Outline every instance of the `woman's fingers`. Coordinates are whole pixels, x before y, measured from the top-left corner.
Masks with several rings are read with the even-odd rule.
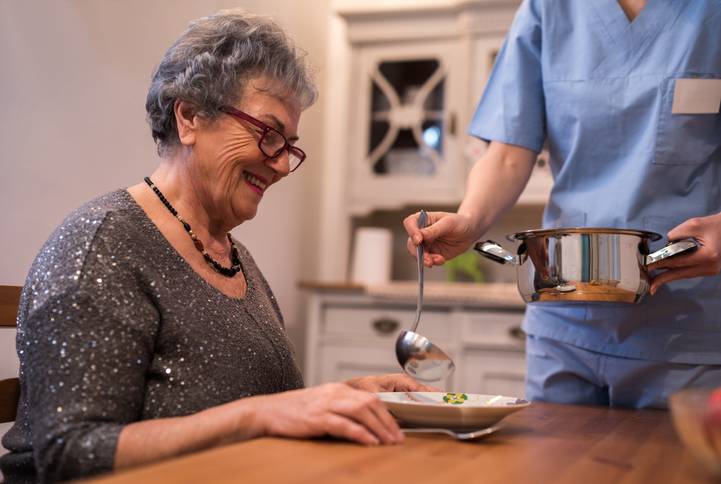
[[[342,437],[365,444],[384,443],[390,444],[402,441],[403,437],[394,418],[390,414],[380,400],[370,393],[348,388],[348,393],[344,392],[342,398],[330,400],[332,403],[329,409],[330,414],[327,418],[332,425],[328,430],[331,435]],[[372,435],[377,440],[368,439],[368,434]],[[339,417],[346,421],[338,421],[335,417]]]
[[[407,374],[401,373],[394,374],[374,375],[356,378],[343,382],[350,387],[373,393],[384,392],[428,391],[436,391],[419,383]]]
[[[396,443],[403,440],[403,435],[400,430],[396,421],[377,397],[371,394],[367,394],[367,400],[347,414],[345,416],[362,424],[372,432],[384,443]]]
[[[338,383],[278,394],[263,397],[264,422],[265,434],[291,437],[306,438],[322,436],[326,434],[344,438],[367,445],[382,443],[394,443],[402,441],[403,437],[395,420],[378,398],[371,393],[354,389],[347,385]]]
[[[325,434],[345,439],[365,445],[380,445],[381,439],[365,425],[357,422],[344,416],[338,415],[329,415],[325,425]]]

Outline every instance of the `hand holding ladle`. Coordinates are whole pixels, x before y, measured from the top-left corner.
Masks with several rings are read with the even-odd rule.
[[[419,322],[422,308],[423,292],[423,265],[424,249],[422,243],[417,246],[419,285],[419,292],[416,316],[410,331],[404,331],[400,333],[396,342],[396,352],[397,358],[404,371],[419,382],[433,382],[442,380],[450,376],[455,371],[455,364],[441,349],[432,343],[426,338],[415,332]],[[421,210],[418,220],[418,229],[425,227],[427,220],[427,213]]]

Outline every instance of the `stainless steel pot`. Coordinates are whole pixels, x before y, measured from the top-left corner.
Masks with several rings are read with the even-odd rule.
[[[518,266],[517,279],[519,292],[526,302],[573,301],[601,301],[637,303],[647,291],[650,278],[647,266],[651,263],[697,247],[693,240],[674,241],[659,251],[649,253],[648,242],[661,239],[661,235],[645,231],[596,228],[571,228],[531,230],[506,236],[511,241],[520,241],[516,256],[493,241],[478,242],[474,247],[481,255],[500,263],[510,263]]]

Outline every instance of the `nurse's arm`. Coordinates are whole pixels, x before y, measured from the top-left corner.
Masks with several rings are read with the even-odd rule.
[[[415,257],[417,244],[423,243],[425,248],[424,263],[427,267],[437,266],[463,253],[515,204],[529,178],[537,157],[535,152],[524,148],[494,141],[473,167],[468,177],[466,193],[457,213],[439,212],[428,212],[428,226],[422,230],[418,229],[418,212],[404,219],[404,226],[409,235],[407,246],[408,251]]]
[[[484,154],[472,168],[467,181],[466,193],[457,213],[468,218],[473,224],[475,236],[474,240],[478,239],[514,205],[528,182],[537,158],[537,153],[528,149],[508,144],[492,141]]]

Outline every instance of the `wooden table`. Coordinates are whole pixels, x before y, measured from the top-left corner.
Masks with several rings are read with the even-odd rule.
[[[674,432],[669,412],[662,410],[641,410],[534,402],[528,407],[505,418],[506,427],[496,434],[475,442],[458,442],[449,437],[433,434],[407,435],[404,444],[391,446],[365,447],[346,442],[324,439],[306,441],[276,438],[264,438],[220,448],[93,480],[92,484],[225,483],[373,483],[415,484],[420,483],[566,483],[570,484],[619,483],[657,484],[662,483],[717,483],[704,468],[700,466],[684,448]]]

